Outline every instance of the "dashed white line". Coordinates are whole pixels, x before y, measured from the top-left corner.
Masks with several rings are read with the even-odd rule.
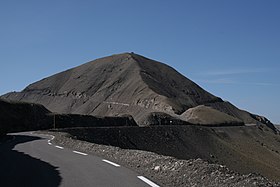
[[[51,142],[49,142],[55,138],[53,135],[48,135],[52,137],[50,138],[52,139],[48,140],[48,144],[51,145],[53,144]],[[57,148],[61,148],[60,146],[57,147],[56,145]],[[64,148],[62,148],[62,149],[63,149]]]
[[[149,185],[153,187],[161,187],[148,179],[142,176],[137,176],[137,178],[138,178]]]
[[[112,165],[116,167],[120,167],[121,166],[117,164],[108,160],[103,159],[102,161]]]
[[[146,178],[143,176],[137,176],[137,178],[138,178],[144,182],[152,187],[161,187],[150,180]],[[116,167],[120,167],[120,165],[105,159],[102,160],[102,161],[112,165]],[[81,155],[86,155],[84,156],[88,155],[88,154],[81,152],[77,151],[73,151],[73,152]],[[48,144],[51,145],[53,145],[49,142],[55,138],[53,135],[49,135],[47,136],[51,136],[51,140],[48,140]],[[63,147],[59,146],[55,146],[55,147],[60,149],[64,149]],[[33,134],[33,132],[30,132],[30,134]],[[118,103],[113,103],[116,104],[120,104]],[[15,138],[14,136],[13,138]]]
[[[88,155],[88,154],[77,151],[73,151],[73,152],[81,155],[86,155],[84,156]]]
[[[55,146],[55,147],[61,149],[65,149],[63,147],[59,146]]]
[[[48,140],[48,144],[51,145],[53,144],[50,142],[50,141],[54,139],[54,137],[50,140]]]

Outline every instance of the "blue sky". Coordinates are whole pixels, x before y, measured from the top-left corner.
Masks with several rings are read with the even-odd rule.
[[[0,61],[1,65],[0,84],[0,95],[13,90],[19,91],[31,83],[53,74],[97,58],[123,52],[134,52],[170,65],[208,91],[231,102],[240,108],[268,117],[272,122],[280,123],[279,107],[280,83],[280,0],[236,0],[232,1],[222,0],[178,0],[174,1],[162,0],[91,0],[24,0],[2,0],[0,4]]]

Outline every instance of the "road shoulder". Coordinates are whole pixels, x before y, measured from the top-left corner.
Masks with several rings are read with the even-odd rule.
[[[232,171],[223,165],[215,164],[211,164],[201,159],[180,160],[172,157],[160,155],[146,151],[122,149],[118,147],[104,145],[100,145],[79,140],[78,140],[66,133],[58,132],[47,132],[45,131],[41,133],[47,133],[55,136],[54,140],[51,141],[57,145],[73,149],[89,154],[95,155],[119,164],[135,171],[140,174],[145,176],[161,186],[187,186],[192,185],[229,186],[244,186],[253,185],[278,186],[279,184],[271,182],[265,177],[255,174],[242,175]]]

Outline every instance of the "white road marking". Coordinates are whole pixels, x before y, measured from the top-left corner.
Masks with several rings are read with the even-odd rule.
[[[137,178],[138,178],[144,182],[152,187],[161,187],[150,180],[146,178],[143,176],[137,176]],[[120,167],[120,165],[105,159],[102,159],[102,161],[112,165],[116,167]],[[53,135],[48,135],[46,136],[51,136],[51,139],[47,141],[49,145],[53,145],[49,142],[55,138]],[[84,156],[88,155],[88,154],[81,152],[77,151],[73,151],[73,152],[81,155],[86,155]],[[120,104],[125,105],[127,104],[113,102],[110,104]],[[55,146],[55,147],[60,149],[64,149],[63,147],[59,146]],[[30,132],[30,134],[33,134],[33,132]],[[15,138],[14,135],[13,138]]]
[[[53,137],[51,134],[52,138],[51,140],[48,140],[48,144],[51,145],[53,144],[50,142],[50,141],[54,139],[54,135]]]
[[[53,140],[55,137],[52,135],[48,135],[51,136],[51,140]]]
[[[51,137],[51,141],[52,140],[56,137],[55,136],[47,134],[34,133],[34,131],[31,131],[30,134],[35,135],[49,136]]]
[[[148,179],[142,176],[138,176],[136,177],[143,181],[149,185],[153,187],[161,187]]]
[[[73,151],[73,152],[78,154],[85,155],[85,156],[88,155],[88,154],[77,151]]]
[[[102,161],[112,165],[116,167],[120,167],[121,166],[117,164],[108,160],[103,159]]]
[[[55,147],[61,149],[65,149],[63,147],[59,146],[55,146]]]

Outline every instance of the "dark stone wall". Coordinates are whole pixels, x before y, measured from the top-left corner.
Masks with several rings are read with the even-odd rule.
[[[49,128],[49,125],[45,124],[41,124],[40,121],[45,118],[46,114],[50,113],[46,108],[41,105],[28,103],[15,102],[11,102],[2,100],[0,100],[0,128],[1,134],[5,134],[11,132],[15,132],[32,130],[41,129],[45,129]]]
[[[47,110],[44,106],[36,104],[15,102],[11,102],[0,100],[0,136],[8,133],[25,131],[40,130],[55,128],[83,127],[103,127],[126,126],[138,126],[134,120],[131,116],[119,117],[99,117],[83,115],[69,114],[54,114]]]
[[[69,114],[55,114],[51,113],[53,114],[48,114],[46,118],[44,123],[47,123],[51,125],[51,128],[59,128],[80,127],[106,127],[125,126],[137,126],[136,122],[134,121],[133,117],[129,116],[125,117],[99,117],[87,115]]]

